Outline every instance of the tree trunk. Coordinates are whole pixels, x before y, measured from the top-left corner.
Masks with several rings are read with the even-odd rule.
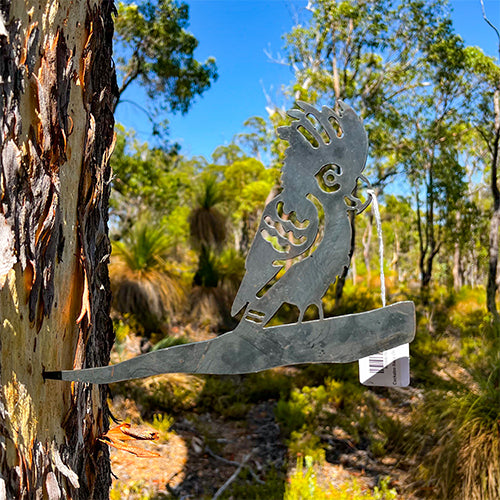
[[[490,223],[489,244],[489,261],[487,287],[487,304],[488,310],[492,315],[495,323],[500,325],[500,317],[496,303],[496,298],[498,287],[497,279],[498,265],[499,237],[498,233],[500,230],[500,207],[494,210]]]
[[[400,243],[398,233],[394,230],[394,239],[393,256],[390,264],[390,268],[394,270],[395,274],[397,277],[398,283],[402,281],[401,269],[399,264],[400,248]]]
[[[97,439],[109,426],[105,387],[86,384],[70,384],[43,379],[43,371],[107,365],[113,340],[112,324],[109,317],[110,293],[107,265],[110,249],[107,231],[107,212],[111,174],[108,162],[114,139],[112,110],[116,97],[112,60],[113,4],[111,0],[91,0],[79,2],[48,0],[0,0],[0,316],[0,499],[103,499],[109,497],[110,467],[107,447]]]
[[[492,145],[491,174],[491,182],[490,186],[493,203],[493,212],[490,224],[489,241],[489,259],[487,289],[487,305],[488,311],[492,314],[493,320],[497,328],[500,329],[500,315],[497,308],[496,299],[498,288],[498,280],[497,282],[498,270],[499,236],[500,224],[500,190],[498,184],[498,168],[500,152],[500,89],[497,89],[494,94],[495,126],[495,130],[494,141]]]
[[[462,261],[462,254],[459,242],[455,241],[454,245],[453,260],[452,272],[453,280],[453,287],[455,291],[459,291],[464,284],[464,271]],[[456,218],[458,226],[459,220],[458,213]]]
[[[435,187],[433,177],[433,160],[427,168],[425,219],[425,224],[423,223],[418,192],[416,195],[417,215],[417,227],[420,253],[419,258],[419,267],[421,279],[421,295],[423,304],[428,305],[430,297],[430,285],[432,277],[434,260],[439,252],[441,244],[436,238],[434,224],[434,193]]]

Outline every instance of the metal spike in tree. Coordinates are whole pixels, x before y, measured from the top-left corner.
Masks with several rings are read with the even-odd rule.
[[[47,385],[42,378],[43,369],[55,361],[81,368],[107,364],[113,340],[112,324],[109,317],[110,293],[107,265],[110,248],[107,232],[107,213],[110,174],[109,161],[114,139],[112,110],[116,101],[116,84],[112,62],[113,2],[109,0],[91,0],[84,2],[45,0],[4,2],[0,0],[0,378],[0,498],[107,499],[111,481],[108,447],[97,439],[108,430],[108,412],[105,388],[75,383],[70,390]]]

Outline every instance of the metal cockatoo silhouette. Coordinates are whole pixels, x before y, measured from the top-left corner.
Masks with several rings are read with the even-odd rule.
[[[363,205],[353,194],[359,178],[366,180],[362,175],[367,156],[368,143],[366,133],[362,124],[351,108],[339,101],[337,113],[325,106],[320,112],[306,102],[298,102],[300,109],[292,109],[288,114],[296,120],[289,126],[278,128],[278,135],[289,143],[282,173],[283,190],[265,207],[261,222],[246,261],[246,272],[232,307],[233,317],[248,303],[244,317],[265,325],[284,302],[296,305],[300,310],[299,323],[308,306],[315,304],[323,319],[322,299],[328,288],[349,264],[349,255],[351,240],[351,225],[347,215],[349,210],[360,212],[368,206],[370,199]],[[308,256],[293,263],[279,279],[267,290],[263,290],[290,261],[310,251]],[[319,214],[319,204],[324,213],[324,225],[320,227]],[[346,199],[353,203],[348,205]]]
[[[415,334],[415,315],[413,302],[401,302],[364,313],[328,318],[323,316],[322,298],[328,289],[349,265],[351,233],[348,211],[359,213],[371,203],[370,197],[363,203],[353,195],[359,179],[369,184],[362,174],[366,162],[368,145],[367,136],[361,121],[350,107],[338,100],[336,112],[325,106],[320,111],[305,102],[297,102],[298,107],[287,112],[293,120],[290,125],[278,129],[278,135],[289,143],[282,172],[282,191],[264,207],[260,224],[246,261],[246,272],[232,307],[233,316],[244,309],[243,318],[234,330],[211,340],[176,346],[148,353],[111,366],[72,370],[45,372],[45,378],[96,383],[108,383],[166,373],[230,374],[255,372],[278,366],[308,363],[350,362],[410,342]],[[275,326],[265,326],[285,302],[299,308],[298,323]],[[304,313],[310,305],[316,305],[320,319],[304,322]]]

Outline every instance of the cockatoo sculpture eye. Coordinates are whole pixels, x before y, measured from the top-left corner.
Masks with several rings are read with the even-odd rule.
[[[232,307],[233,316],[245,308],[244,319],[265,325],[285,302],[297,306],[300,312],[299,322],[303,320],[304,313],[310,305],[315,305],[323,319],[322,297],[349,264],[351,227],[348,215],[349,210],[362,211],[370,202],[370,197],[364,205],[353,195],[358,179],[365,179],[362,174],[366,162],[368,141],[363,125],[352,109],[342,102],[338,102],[338,113],[325,106],[321,111],[299,100],[297,109],[290,110],[288,114],[294,119],[290,125],[278,129],[279,136],[289,142],[282,173],[282,190],[264,209],[260,225],[246,261],[246,272]],[[292,212],[296,220],[309,222],[306,227],[299,228],[289,219]],[[321,227],[318,210],[320,204],[325,218]],[[318,244],[321,234],[325,235]]]

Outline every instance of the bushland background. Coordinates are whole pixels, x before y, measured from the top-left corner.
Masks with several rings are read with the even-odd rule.
[[[110,267],[116,340],[113,362],[153,349],[214,337],[236,326],[229,309],[244,272],[244,262],[268,195],[278,188],[285,144],[277,139],[275,128],[288,122],[285,112],[298,98],[322,106],[345,100],[362,116],[371,141],[366,173],[379,196],[385,250],[384,269],[389,302],[413,299],[417,308],[417,336],[411,347],[412,387],[405,389],[365,388],[357,382],[357,364],[282,368],[248,376],[216,377],[169,375],[112,386],[109,395],[113,415],[132,424],[157,429],[161,439],[149,448],[158,450],[162,458],[139,458],[125,451],[113,451],[113,498],[288,498],[379,499],[383,498],[500,499],[500,318],[498,310],[498,234],[500,218],[500,196],[498,180],[500,133],[500,53],[466,44],[455,28],[452,12],[461,2],[426,1],[315,1],[286,3],[291,19],[279,47],[268,47],[267,56],[279,83],[286,70],[286,83],[272,89],[263,83],[263,104],[256,114],[243,117],[242,124],[202,156],[196,141],[231,119],[247,105],[227,93],[225,105],[198,116],[196,107],[225,80],[225,72],[253,75],[254,70],[243,51],[234,67],[197,55],[198,34],[189,32],[189,4],[167,0],[119,3],[115,26],[115,57],[120,97],[116,104],[117,142],[111,161],[113,169],[110,227],[113,248]],[[354,220],[355,248],[349,272],[322,299],[327,316],[363,311],[381,306],[378,242],[370,209]],[[470,3],[476,26],[495,48],[499,44],[498,2]],[[187,140],[174,127],[191,107],[197,119],[189,125],[197,132]],[[298,316],[293,307],[283,306],[275,321],[294,322]],[[243,2],[265,15],[267,2]],[[212,8],[224,10],[225,2],[211,2]]]

